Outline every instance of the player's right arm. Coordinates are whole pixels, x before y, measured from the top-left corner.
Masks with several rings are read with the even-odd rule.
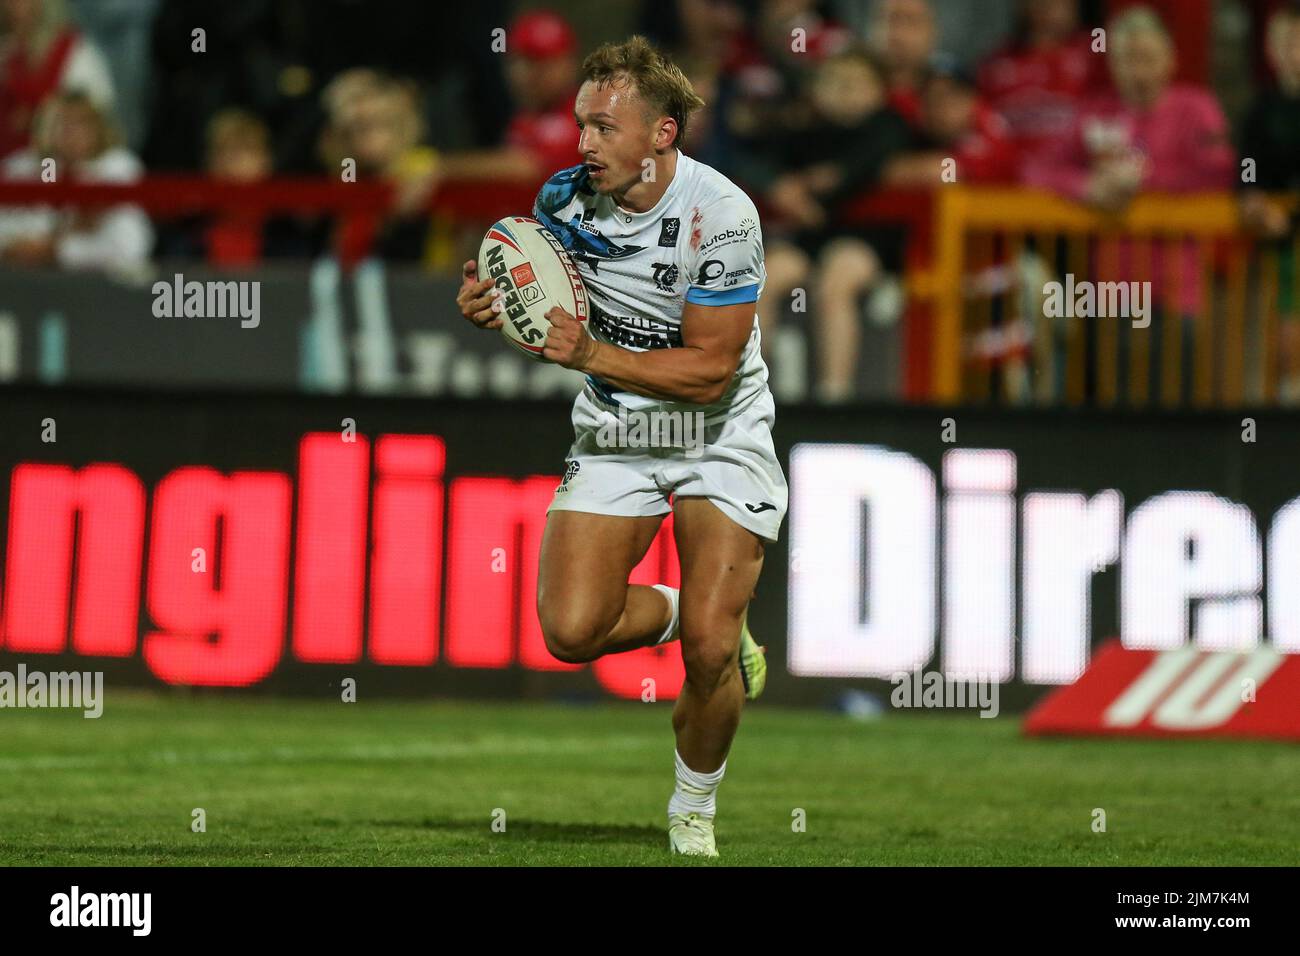
[[[473,324],[480,328],[489,329],[500,329],[503,321],[500,312],[492,308],[494,298],[492,291],[494,284],[493,279],[477,280],[477,261],[468,259],[463,266],[463,281],[458,293],[456,301],[462,315]]]

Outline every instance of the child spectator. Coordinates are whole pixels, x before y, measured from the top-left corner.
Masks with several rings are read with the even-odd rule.
[[[153,230],[145,213],[136,206],[121,205],[102,209],[56,209],[45,206],[4,209],[0,214],[0,260],[31,266],[57,265],[67,269],[97,269],[112,273],[135,274],[145,267],[153,244]],[[64,91],[46,102],[36,116],[32,148],[15,154],[4,161],[1,175],[11,181],[42,181],[44,170],[51,169],[57,181],[88,183],[134,183],[144,175],[140,160],[119,144],[112,122],[85,93]]]
[[[1016,181],[1018,174],[1018,154],[1006,122],[979,97],[973,76],[950,61],[941,57],[925,86],[920,117],[920,135],[913,150],[891,162],[885,177],[890,186],[929,188],[940,183],[941,164],[947,159],[955,160],[955,181],[965,183],[1008,184]]]
[[[289,216],[267,214],[233,205],[216,213],[189,217],[160,226],[157,256],[200,258],[215,266],[226,267],[251,265],[268,258],[291,257],[308,257],[324,245],[324,236],[311,236],[313,228]],[[270,178],[274,172],[269,128],[256,114],[237,108],[228,108],[213,116],[207,125],[205,171],[215,181],[240,185],[261,182]]]
[[[414,89],[405,82],[365,69],[353,69],[339,75],[324,89],[323,98],[330,118],[322,137],[322,156],[331,175],[338,175],[345,160],[355,161],[357,179],[386,181],[394,187],[394,204],[381,229],[374,254],[386,259],[411,262],[420,261],[428,254],[429,220],[426,209],[436,182],[437,153],[423,143],[425,131]],[[352,243],[345,236],[341,244],[349,248]]]
[[[852,49],[830,57],[817,68],[812,87],[813,124],[807,129],[785,137],[777,151],[777,163],[757,185],[766,205],[778,215],[766,246],[767,282],[758,306],[763,340],[770,343],[793,288],[808,282],[811,287],[809,313],[813,318],[819,356],[817,396],[825,402],[842,401],[852,397],[857,366],[862,297],[890,286],[877,248],[883,243],[896,245],[896,238],[885,231],[839,223],[839,207],[877,184],[888,162],[909,145],[910,134],[904,120],[887,105],[884,75],[878,62],[866,50]],[[788,237],[780,238],[780,222],[786,223]]]

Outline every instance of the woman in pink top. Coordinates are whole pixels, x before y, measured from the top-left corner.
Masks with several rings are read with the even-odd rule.
[[[1070,133],[1053,144],[1025,169],[1026,184],[1041,186],[1109,212],[1121,212],[1139,192],[1184,193],[1230,189],[1236,161],[1223,111],[1211,93],[1199,87],[1172,83],[1176,53],[1163,23],[1149,8],[1129,8],[1110,25],[1108,57],[1116,91],[1094,98],[1082,108]],[[1149,273],[1140,275],[1137,243],[1132,240],[1105,240],[1094,245],[1094,263],[1089,278],[1098,281],[1151,281],[1157,320],[1147,330],[1158,370],[1159,314],[1170,311],[1188,321],[1199,311],[1204,293],[1195,245],[1191,242],[1152,242]],[[1182,337],[1185,352],[1190,356],[1190,321]],[[1185,361],[1182,383],[1187,394],[1190,363]],[[1177,269],[1177,285],[1168,283],[1171,266]],[[1120,371],[1124,373],[1128,364],[1121,356]]]

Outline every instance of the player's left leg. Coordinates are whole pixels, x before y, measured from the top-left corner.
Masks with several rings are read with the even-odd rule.
[[[760,574],[764,553],[763,539],[733,521],[707,498],[679,497],[674,502],[674,527],[681,568],[680,637],[686,679],[673,711],[677,753],[677,785],[669,805],[671,847],[678,852],[714,856],[712,821],[715,807],[714,794],[725,770],[725,761],[738,726],[746,692],[738,664],[747,607]]]

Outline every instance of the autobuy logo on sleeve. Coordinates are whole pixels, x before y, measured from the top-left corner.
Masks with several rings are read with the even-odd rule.
[[[134,936],[149,936],[151,929],[151,893],[82,893],[77,885],[73,885],[69,893],[56,893],[51,898],[50,924],[55,927],[131,927]]]

